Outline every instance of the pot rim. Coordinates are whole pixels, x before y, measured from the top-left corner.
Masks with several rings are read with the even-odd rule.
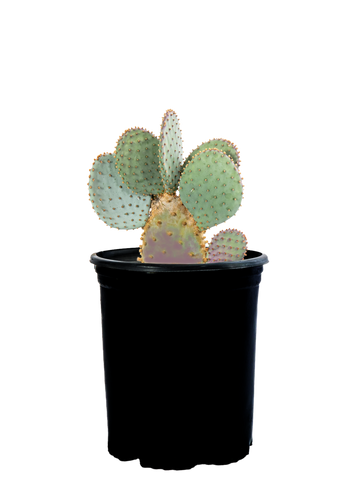
[[[96,266],[114,269],[148,272],[205,271],[214,270],[241,269],[261,266],[269,262],[267,255],[257,251],[251,250],[246,251],[248,256],[245,260],[230,262],[222,262],[198,264],[159,264],[141,263],[135,259],[140,255],[139,248],[125,248],[121,249],[116,249],[97,252],[92,254],[89,261]],[[125,260],[118,259],[120,255],[128,258]],[[129,256],[133,256],[135,260],[129,260]]]

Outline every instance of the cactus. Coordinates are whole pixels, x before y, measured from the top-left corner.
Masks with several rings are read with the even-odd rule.
[[[184,162],[182,139],[178,118],[174,110],[167,110],[162,119],[159,138],[145,129],[136,127],[126,130],[118,139],[114,154],[104,153],[95,159],[89,175],[89,195],[95,211],[108,226],[120,229],[129,229],[144,228],[141,237],[140,256],[138,260],[144,263],[210,263],[222,261],[241,261],[246,255],[246,236],[237,230],[224,230],[215,235],[207,248],[205,241],[205,231],[213,226],[223,223],[238,211],[243,197],[243,185],[239,170],[240,162],[239,152],[234,144],[225,139],[213,139],[205,142],[192,151]]]

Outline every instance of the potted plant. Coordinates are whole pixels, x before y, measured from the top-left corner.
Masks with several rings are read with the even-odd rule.
[[[89,195],[95,213],[110,227],[124,230],[143,228],[140,248],[110,250],[92,254],[90,260],[95,266],[100,285],[109,453],[123,461],[138,459],[143,467],[182,470],[201,464],[223,465],[237,461],[246,456],[252,443],[256,325],[258,292],[263,266],[268,260],[265,254],[247,249],[247,239],[240,230],[225,229],[216,234],[207,246],[205,238],[206,230],[225,221],[237,212],[241,204],[243,185],[239,170],[240,160],[237,147],[227,140],[213,139],[200,145],[184,160],[181,131],[175,111],[167,110],[163,117],[159,137],[142,128],[128,129],[119,137],[114,154],[104,153],[94,160],[89,177]]]

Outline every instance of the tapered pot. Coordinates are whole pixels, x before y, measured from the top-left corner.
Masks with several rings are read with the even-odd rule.
[[[266,254],[249,250],[244,261],[190,265],[143,264],[137,261],[139,248],[98,252],[91,256],[100,284],[109,453],[123,462],[138,459],[143,467],[180,470],[189,469],[199,464],[223,465],[238,461],[246,456],[252,443],[256,330],[258,294],[263,267],[268,261]]]

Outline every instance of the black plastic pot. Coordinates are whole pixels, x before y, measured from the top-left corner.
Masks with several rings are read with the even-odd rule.
[[[267,255],[248,250],[247,259],[240,262],[184,265],[143,264],[135,260],[139,255],[139,248],[98,252],[91,256],[100,284],[109,453],[123,462],[138,459],[143,467],[180,470],[189,469],[199,464],[223,465],[238,461],[247,455],[252,441],[256,326],[258,291],[264,264],[268,263]]]

